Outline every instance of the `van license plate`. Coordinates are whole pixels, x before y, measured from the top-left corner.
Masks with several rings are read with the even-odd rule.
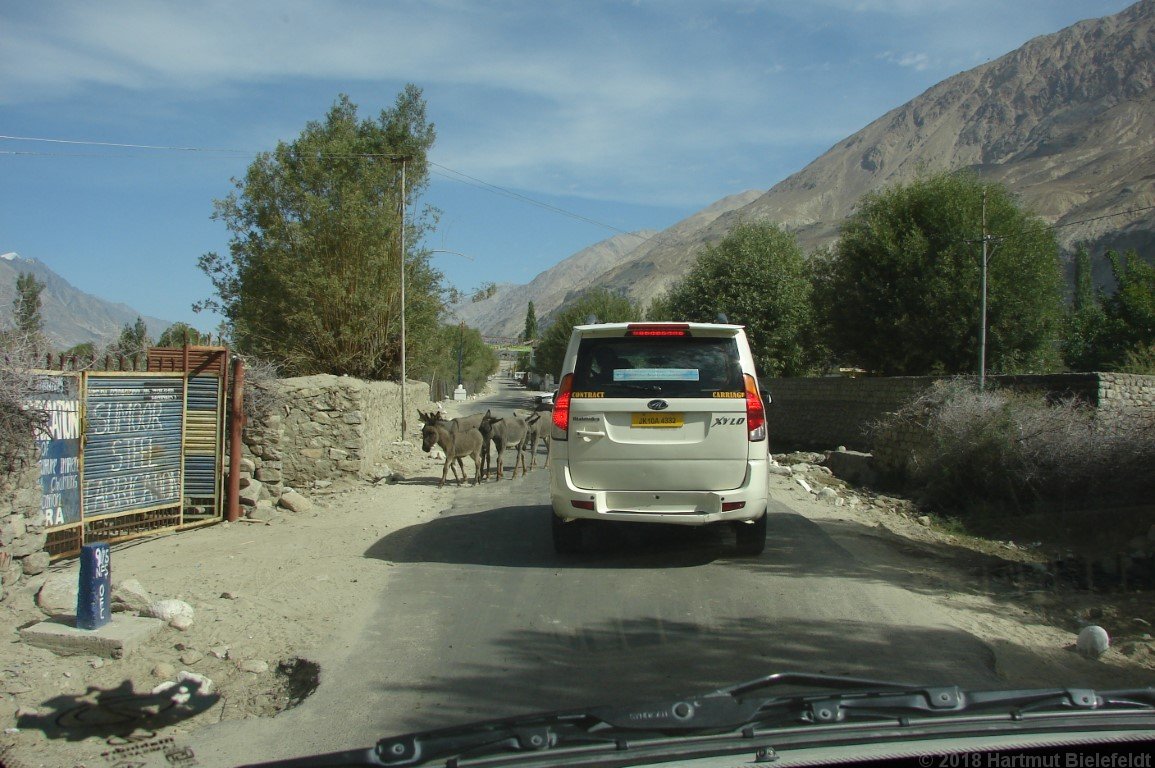
[[[631,427],[636,428],[678,428],[684,426],[684,415],[681,413],[633,413],[632,418]]]

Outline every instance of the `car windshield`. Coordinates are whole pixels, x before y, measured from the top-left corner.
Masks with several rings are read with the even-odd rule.
[[[577,359],[574,376],[574,389],[602,391],[608,395],[632,396],[649,392],[671,396],[695,397],[727,392],[745,392],[736,341],[732,338],[688,337],[643,337],[591,338],[583,340]]]

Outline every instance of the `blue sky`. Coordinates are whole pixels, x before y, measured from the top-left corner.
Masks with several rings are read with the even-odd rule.
[[[296,137],[309,120],[321,119],[340,93],[348,93],[364,117],[376,116],[409,81],[422,88],[439,138],[429,158],[437,165],[424,201],[442,210],[441,224],[424,245],[466,254],[433,256],[449,283],[467,291],[489,280],[522,283],[569,255],[621,231],[664,228],[732,193],[771,187],[844,138],[943,79],[1011,51],[1031,38],[1124,9],[1127,0],[492,0],[375,0],[39,1],[0,4],[0,136],[0,159],[0,250],[40,260],[85,292],[130,305],[145,314],[211,329],[217,320],[191,312],[192,302],[211,296],[211,285],[195,264],[205,251],[227,252],[228,234],[211,216],[213,200],[227,195],[256,153]],[[461,174],[575,215],[568,216],[462,179]],[[191,148],[182,150],[103,146],[99,143]]]

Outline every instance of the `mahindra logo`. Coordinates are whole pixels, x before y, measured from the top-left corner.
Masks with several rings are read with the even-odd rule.
[[[655,399],[650,401],[647,405],[649,409],[657,411],[663,410],[669,407],[667,402],[663,400],[659,399]]]

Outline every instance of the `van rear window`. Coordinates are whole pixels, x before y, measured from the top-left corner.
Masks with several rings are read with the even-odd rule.
[[[583,339],[579,348],[574,375],[574,389],[604,392],[608,396],[626,397],[641,394],[659,394],[675,397],[720,397],[745,392],[737,343],[734,338],[684,337],[620,337]]]

